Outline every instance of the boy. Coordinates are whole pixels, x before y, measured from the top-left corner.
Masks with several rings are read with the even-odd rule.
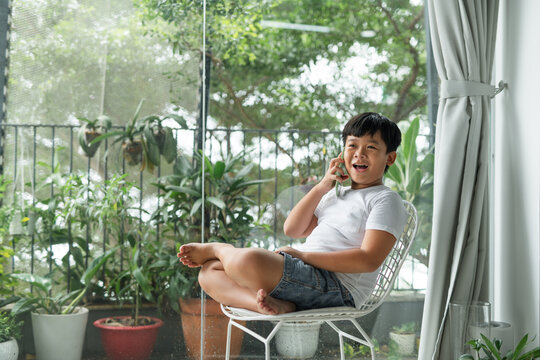
[[[278,314],[307,309],[338,306],[360,306],[374,288],[378,269],[390,251],[405,226],[407,215],[399,195],[383,185],[383,174],[396,160],[396,150],[402,140],[398,126],[385,117],[375,113],[364,113],[349,120],[342,132],[344,149],[338,158],[333,158],[323,179],[308,192],[289,214],[284,225],[285,235],[295,238],[307,238],[300,248],[283,247],[274,252],[257,248],[236,248],[229,244],[217,243],[194,243],[183,245],[177,255],[185,266],[202,267],[199,276],[199,284],[212,298],[223,304],[247,309],[265,314]],[[333,191],[335,182],[341,182],[351,178],[351,187],[341,187],[339,196]],[[342,163],[348,171],[345,175],[341,169]]]

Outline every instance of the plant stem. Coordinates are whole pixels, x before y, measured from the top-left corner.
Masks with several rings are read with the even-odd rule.
[[[86,287],[82,289],[79,295],[60,313],[63,314],[63,315],[71,313],[73,308],[77,305],[84,295],[86,293],[87,287]]]

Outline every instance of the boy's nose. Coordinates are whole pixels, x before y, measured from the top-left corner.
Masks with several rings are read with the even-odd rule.
[[[362,148],[359,148],[356,152],[356,156],[360,158],[365,157],[366,155],[366,150]]]

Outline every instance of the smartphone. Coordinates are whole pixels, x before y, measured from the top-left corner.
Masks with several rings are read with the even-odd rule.
[[[346,175],[348,175],[347,171],[345,167],[345,164],[341,163],[337,166],[342,170],[342,172],[341,176]],[[339,186],[340,184],[341,183],[336,180],[335,189],[337,198],[338,197],[340,197]],[[342,155],[343,153],[342,151],[338,157],[341,159],[343,159]]]

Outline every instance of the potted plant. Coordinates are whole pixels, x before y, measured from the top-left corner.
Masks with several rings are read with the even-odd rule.
[[[19,293],[20,299],[13,305],[12,314],[17,315],[29,311],[31,312],[32,325],[35,348],[38,358],[44,360],[62,359],[71,360],[80,360],[83,346],[88,314],[88,309],[78,305],[86,294],[92,279],[107,260],[114,252],[108,251],[92,261],[82,278],[85,287],[68,293],[64,291],[59,292],[55,295],[50,295],[53,291],[53,276],[44,277],[33,274],[21,273],[13,273],[9,275],[20,281],[27,282],[34,291]]]
[[[160,165],[160,156],[163,154],[168,162],[172,162],[176,156],[176,143],[171,129],[162,124],[167,119],[171,119],[175,121],[183,128],[188,128],[185,120],[179,116],[174,114],[170,114],[163,117],[151,115],[139,120],[139,116],[144,100],[143,98],[139,103],[132,120],[126,126],[124,130],[111,131],[94,139],[90,144],[96,143],[110,137],[115,137],[113,144],[120,142],[124,158],[129,165],[137,165],[141,164],[141,171],[146,168],[151,172],[155,166]]]
[[[468,342],[472,349],[476,351],[476,357],[470,354],[464,354],[460,356],[459,360],[527,360],[532,360],[540,357],[540,347],[536,347],[533,349],[524,353],[525,348],[528,344],[528,336],[527,334],[523,337],[515,348],[516,349],[511,350],[506,354],[501,353],[502,341],[498,339],[491,341],[484,335],[480,334],[482,339],[475,339]],[[480,354],[482,350],[483,354]]]
[[[87,156],[91,159],[95,154],[101,141],[94,142],[95,139],[100,136],[107,131],[112,127],[112,123],[109,117],[101,115],[96,118],[92,120],[82,117],[77,118],[84,123],[79,129],[78,136],[79,145]]]
[[[168,163],[172,163],[176,158],[177,143],[174,137],[172,129],[164,124],[166,120],[171,119],[175,121],[182,128],[187,129],[187,123],[183,118],[175,114],[167,114],[169,115],[161,116],[151,115],[141,119],[140,124],[142,127],[142,131],[147,149],[148,156],[152,164],[159,166],[160,164],[160,156],[163,156]]]
[[[398,353],[404,355],[409,355],[414,353],[415,345],[416,332],[415,330],[416,326],[416,322],[408,322],[402,324],[398,326],[394,326],[391,331],[389,335],[392,343],[395,347]]]
[[[14,316],[13,316],[7,312],[0,311],[0,359],[5,360],[16,360],[18,357],[19,350],[17,342],[21,335],[22,322],[17,321]]]
[[[180,311],[185,342],[189,358],[195,359],[200,357],[200,328],[201,310],[200,291],[197,280],[198,270],[180,265],[174,251],[184,243],[200,241],[202,218],[201,212],[203,179],[202,166],[205,166],[204,176],[205,200],[205,226],[203,230],[207,241],[231,242],[237,246],[249,246],[248,235],[258,226],[255,220],[249,213],[249,209],[254,203],[246,194],[250,187],[261,183],[266,180],[250,180],[249,176],[252,166],[250,164],[240,167],[244,159],[244,154],[228,157],[222,161],[213,162],[207,157],[203,158],[201,154],[196,154],[194,162],[183,155],[179,155],[173,168],[173,175],[162,177],[156,185],[160,190],[160,204],[151,218],[165,227],[161,233],[165,235],[170,234],[174,244],[169,252],[169,263],[174,264],[167,273],[170,277],[167,291],[169,300],[173,308]],[[210,356],[225,354],[227,318],[222,314],[218,303],[208,297],[205,303],[205,355]],[[242,332],[233,332],[231,355],[239,354],[242,340]]]
[[[155,303],[155,292],[162,289],[156,289],[152,284],[153,269],[160,266],[149,254],[146,247],[151,245],[150,238],[155,235],[140,222],[138,218],[132,215],[129,202],[130,194],[133,184],[125,181],[125,176],[113,178],[106,188],[101,202],[93,204],[89,211],[97,216],[99,223],[104,224],[114,239],[119,242],[121,254],[117,254],[121,265],[108,271],[108,298],[121,304],[125,302],[131,302],[132,315],[128,316],[116,316],[98,319],[92,324],[100,329],[103,346],[109,359],[129,359],[140,360],[147,359],[153,350],[159,328],[164,324],[161,319],[140,315],[140,310],[143,299]]]

